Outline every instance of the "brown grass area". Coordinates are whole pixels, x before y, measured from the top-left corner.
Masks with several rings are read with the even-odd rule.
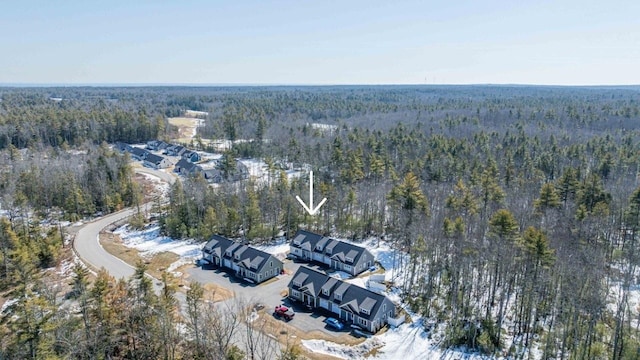
[[[180,127],[196,127],[199,121],[200,120],[192,117],[171,117],[173,118],[168,118],[168,122],[172,125]]]
[[[342,333],[335,336],[329,335],[323,332],[315,330],[306,332],[299,329],[282,320],[275,318],[271,313],[271,308],[266,308],[258,312],[259,317],[256,321],[260,321],[262,329],[266,334],[271,334],[278,341],[282,344],[291,346],[296,345],[304,352],[304,356],[310,359],[315,360],[334,359],[336,358],[322,354],[314,354],[306,350],[300,340],[324,340],[333,342],[338,344],[349,345],[356,345],[365,341],[365,338],[356,338],[346,333]],[[295,322],[294,318],[291,322]]]
[[[211,283],[203,284],[205,292],[205,297],[210,300],[214,302],[222,301],[231,298],[235,296],[232,291],[228,289]]]
[[[106,251],[124,261],[131,266],[135,266],[141,259],[147,266],[147,272],[156,279],[160,279],[165,269],[171,264],[179,259],[178,255],[172,253],[166,252],[159,253],[148,259],[140,256],[138,251],[132,248],[127,247],[123,244],[119,235],[107,232],[100,232],[99,239],[101,244]]]
[[[178,133],[179,138],[174,140],[180,142],[188,142],[192,140],[193,131],[198,125],[201,120],[196,118],[182,117],[176,117],[172,118],[167,119],[171,125],[178,127]]]

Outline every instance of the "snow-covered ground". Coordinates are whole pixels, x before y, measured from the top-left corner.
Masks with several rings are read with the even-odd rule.
[[[276,257],[280,259],[284,259],[289,251],[289,244],[284,237],[281,237],[276,240],[270,243],[261,245],[255,247]]]
[[[279,176],[279,171],[274,172],[273,174],[269,174],[268,168],[267,164],[263,161],[259,159],[241,159],[238,161],[248,168],[249,176],[253,179],[259,184],[265,184],[269,181],[269,177],[273,175],[272,181],[275,181]],[[301,169],[293,169],[289,170],[286,170],[285,173],[289,181],[295,178],[301,177],[305,172]]]

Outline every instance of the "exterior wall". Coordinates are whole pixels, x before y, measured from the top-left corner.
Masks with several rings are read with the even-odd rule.
[[[171,166],[171,164],[168,159],[164,158],[158,166],[158,168],[167,168]]]

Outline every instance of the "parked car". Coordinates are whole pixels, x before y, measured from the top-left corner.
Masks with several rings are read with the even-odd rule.
[[[273,314],[277,317],[281,317],[288,321],[292,319],[295,315],[294,311],[291,309],[283,305],[279,305],[277,306],[276,306]]]
[[[328,326],[338,331],[343,330],[344,326],[344,324],[340,321],[338,319],[332,318],[328,318],[323,321],[328,325]]]

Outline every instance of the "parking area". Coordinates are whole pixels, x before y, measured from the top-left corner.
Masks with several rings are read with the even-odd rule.
[[[259,303],[264,305],[266,310],[271,314],[276,305],[283,304],[292,308],[296,313],[294,319],[287,323],[303,332],[320,331],[329,336],[337,337],[348,333],[348,329],[338,332],[328,327],[324,322],[325,318],[333,316],[322,311],[311,311],[300,304],[289,300],[286,296],[287,286],[293,275],[302,264],[309,265],[304,263],[297,263],[286,259],[284,263],[285,274],[280,275],[276,278],[257,285],[244,281],[223,270],[213,267],[195,267],[188,270],[191,280],[205,284],[209,283],[232,291],[236,297],[240,297],[250,303]]]

